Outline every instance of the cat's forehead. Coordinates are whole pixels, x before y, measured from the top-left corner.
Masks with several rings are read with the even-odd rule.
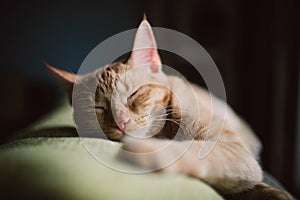
[[[105,67],[97,72],[97,76],[99,81],[99,85],[98,86],[100,90],[103,94],[111,94],[114,90],[116,88],[116,84],[118,81],[123,75],[127,70],[129,67],[128,65],[121,63],[113,63]]]

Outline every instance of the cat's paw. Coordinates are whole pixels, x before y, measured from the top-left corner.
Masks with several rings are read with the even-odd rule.
[[[155,171],[160,169],[160,165],[161,159],[157,152],[156,154],[155,152],[158,148],[159,150],[158,144],[151,139],[138,139],[130,137],[124,137],[122,140],[123,145],[122,147],[122,151],[120,152],[122,159],[130,162],[135,164],[148,170]]]
[[[130,137],[124,137],[122,140],[123,144],[121,153],[121,157],[126,160],[130,162],[152,171],[178,172],[179,170],[175,169],[181,164],[179,160],[181,155],[181,146],[177,144],[177,146],[172,140],[152,139],[138,139]]]
[[[144,153],[150,153],[154,151],[155,151],[156,147],[153,142],[152,139],[137,139],[129,136],[125,136],[122,140],[123,145],[122,148],[122,149],[132,153],[137,153],[135,154]]]

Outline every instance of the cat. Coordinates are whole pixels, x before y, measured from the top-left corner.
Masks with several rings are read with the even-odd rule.
[[[147,19],[143,19],[137,30],[131,54],[128,60],[124,62],[115,62],[85,75],[77,75],[45,64],[48,69],[58,78],[67,92],[70,102],[74,101],[73,89],[79,85],[84,85],[91,80],[96,80],[97,84],[94,95],[92,92],[90,99],[96,113],[97,120],[108,139],[122,141],[124,150],[137,153],[146,153],[155,151],[168,143],[168,150],[145,159],[136,157],[127,158],[132,162],[145,168],[158,169],[163,172],[169,172],[182,173],[199,179],[205,182],[227,197],[234,199],[293,199],[290,195],[284,191],[272,187],[262,182],[263,172],[257,161],[261,148],[261,143],[249,126],[225,103],[210,95],[205,89],[190,83],[179,77],[167,75],[163,72],[161,59],[158,53],[155,38],[151,27]],[[212,110],[211,98],[215,98],[217,103],[217,108],[226,107],[226,114],[224,120],[217,110]],[[183,153],[177,160],[164,168],[160,168],[162,162],[167,158]],[[204,157],[199,160],[199,150],[209,146],[213,146],[212,150]],[[81,123],[76,117],[76,109],[74,108],[75,123]],[[141,140],[130,136],[151,137]],[[186,143],[190,143],[190,147],[185,151]],[[178,132],[179,128],[185,131]]]

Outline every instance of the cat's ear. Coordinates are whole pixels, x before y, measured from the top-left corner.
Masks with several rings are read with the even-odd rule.
[[[128,64],[134,67],[149,65],[151,67],[151,71],[154,72],[159,72],[161,69],[161,65],[162,65],[160,57],[158,53],[157,48],[156,42],[151,26],[148,21],[144,17],[143,21],[141,23],[138,28],[137,32],[135,36],[132,52],[128,61]]]
[[[52,66],[45,62],[44,63],[45,67],[50,71],[63,87],[64,88],[68,95],[69,100],[71,103],[72,97],[73,87],[75,82],[78,77],[77,75],[63,70],[61,70]]]

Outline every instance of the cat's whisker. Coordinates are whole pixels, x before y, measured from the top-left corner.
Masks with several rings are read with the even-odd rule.
[[[150,116],[158,117],[162,116],[166,116],[174,114],[182,114],[182,112],[168,112],[160,115],[156,115],[151,113],[152,115]]]
[[[152,112],[154,111],[150,111],[149,115],[153,115],[162,113],[166,113],[168,111],[166,110],[160,110],[156,111]]]
[[[142,118],[148,117],[151,116],[149,117],[154,116],[158,116],[160,115],[156,115],[154,114],[158,114],[162,112],[151,112],[144,115],[139,116]],[[163,114],[166,114],[164,111]]]
[[[169,121],[174,123],[180,126],[181,127],[183,126],[180,124],[187,125],[181,121],[179,124],[177,121],[169,119],[155,119],[152,121]]]
[[[167,114],[163,114],[161,115],[152,115],[151,114],[150,119],[163,118],[165,119],[168,118],[169,115]]]
[[[146,120],[140,119],[142,120],[135,120],[135,123],[140,123],[141,124],[147,122],[147,120]]]
[[[151,125],[151,128],[156,128],[163,129],[164,126],[162,125]],[[153,130],[152,129],[152,131],[153,131]]]
[[[169,109],[166,111],[169,111],[181,113],[187,113],[189,112],[181,109],[180,110],[178,109]]]
[[[151,114],[150,116],[156,116],[154,117],[162,116],[166,116],[170,114],[168,113],[166,113],[160,114],[159,113],[155,115]]]
[[[157,113],[164,112],[168,113],[169,114],[177,114],[175,113],[179,114],[184,113],[188,113],[188,112],[184,110],[172,109],[164,109],[166,110],[161,110],[154,112],[150,113],[153,115]]]
[[[180,124],[185,125],[187,124],[182,121],[179,122],[175,120],[171,119],[157,118],[155,119],[151,120],[154,121],[168,121],[176,123],[178,125],[182,125]]]
[[[150,114],[144,114],[146,115],[141,115],[140,118],[142,118],[147,117],[152,115]]]

